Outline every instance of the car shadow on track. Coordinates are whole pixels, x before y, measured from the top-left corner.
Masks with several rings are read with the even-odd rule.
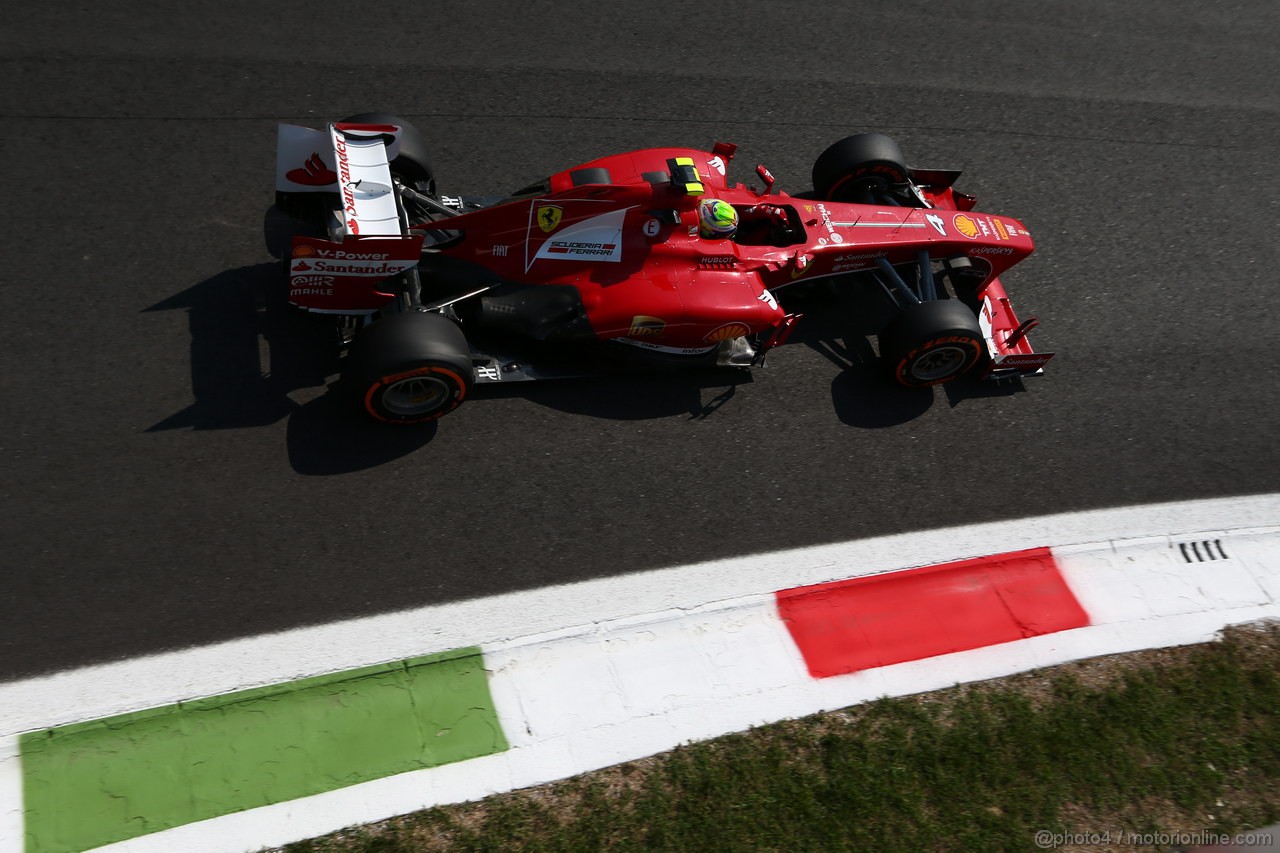
[[[788,310],[802,311],[805,316],[797,326],[787,346],[804,345],[814,350],[840,369],[831,386],[832,405],[837,418],[847,425],[868,429],[891,427],[913,420],[928,410],[933,402],[933,391],[901,388],[887,379],[869,337],[892,318],[883,300],[860,287],[846,285],[821,289],[804,298],[787,303]]]
[[[610,420],[644,420],[683,416],[689,420],[704,420],[733,399],[738,386],[752,383],[753,376],[745,370],[732,368],[708,368],[699,370],[668,371],[648,373],[618,373],[600,377],[554,380],[544,382],[478,386],[473,393],[475,399],[517,397],[563,412]],[[708,399],[707,392],[715,392]]]
[[[808,345],[842,369],[831,383],[832,409],[841,422],[851,426],[867,429],[885,428],[900,425],[921,416],[932,406],[934,399],[933,389],[906,389],[891,383],[885,376],[876,353],[865,336],[853,334],[843,338],[833,337],[806,340]]]
[[[842,370],[831,384],[833,410],[842,423],[859,428],[873,429],[897,426],[919,417],[928,411],[941,391],[953,409],[965,400],[1009,395],[1024,390],[1020,380],[989,384],[970,375],[934,388],[913,389],[902,387],[888,377],[870,340],[893,317],[882,299],[857,288],[847,288],[811,298],[810,305],[792,306],[808,312],[789,343],[805,345],[822,355]]]
[[[287,427],[287,446],[290,464],[298,473],[311,476],[326,476],[368,469],[414,452],[431,442],[437,432],[437,422],[405,427],[376,423],[357,409],[335,385],[331,385],[327,393],[298,408],[290,418]]]
[[[332,319],[296,311],[286,303],[279,264],[267,263],[225,271],[143,310],[147,311],[184,310],[188,313],[193,404],[147,428],[147,433],[176,429],[211,430],[268,426],[288,417],[288,453],[294,469],[304,474],[333,474],[369,468],[413,452],[429,442],[435,434],[434,425],[405,430],[376,424],[345,404],[339,387],[329,381],[338,368]]]
[[[263,264],[224,271],[176,295],[150,306],[143,311],[185,310],[188,316],[193,404],[148,428],[148,433],[185,427],[198,430],[251,427],[274,423],[290,414],[298,405],[289,395],[306,388],[324,387],[326,370],[332,365],[332,346],[326,348],[321,325],[307,322],[310,318],[293,315],[273,292],[280,289],[280,272],[277,264]],[[266,344],[264,365],[262,341]]]

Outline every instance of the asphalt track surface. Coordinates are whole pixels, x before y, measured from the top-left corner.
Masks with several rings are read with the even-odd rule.
[[[114,4],[25,4],[8,12],[0,37],[3,196],[1,386],[0,679],[341,618],[751,552],[980,521],[1144,502],[1280,491],[1277,381],[1280,370],[1280,296],[1276,295],[1280,6],[1270,2],[1062,3],[650,4],[441,2],[355,11],[339,4],[230,2],[184,4],[180,13],[131,0]],[[274,308],[275,269],[262,232],[272,193],[275,122],[312,124],[370,108],[402,114],[428,133],[443,190],[500,193],[600,154],[644,146],[738,142],[737,179],[764,161],[788,191],[806,190],[813,157],[846,134],[875,128],[896,136],[913,164],[962,168],[981,209],[1021,218],[1037,238],[1037,253],[1004,278],[1019,313],[1042,318],[1033,342],[1058,354],[1043,378],[1016,385],[908,392],[884,384],[853,314],[812,322],[747,381],[729,374],[581,381],[479,395],[433,428],[398,430],[367,423],[328,391],[333,365],[314,326]]]

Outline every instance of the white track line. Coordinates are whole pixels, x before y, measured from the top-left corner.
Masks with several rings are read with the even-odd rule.
[[[490,644],[578,626],[769,595],[780,589],[1025,548],[1271,527],[1280,524],[1280,494],[1089,511],[950,528],[751,555],[439,605],[254,637],[0,684],[0,736],[22,732],[471,645]]]

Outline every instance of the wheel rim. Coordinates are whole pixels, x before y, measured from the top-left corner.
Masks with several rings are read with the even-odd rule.
[[[451,400],[452,390],[447,382],[435,376],[424,375],[406,378],[389,384],[382,394],[382,405],[391,414],[402,417],[416,417],[426,415],[443,408]]]
[[[933,349],[921,355],[911,364],[910,373],[912,377],[920,381],[929,382],[945,378],[961,371],[967,361],[968,351],[962,347],[946,345]]]

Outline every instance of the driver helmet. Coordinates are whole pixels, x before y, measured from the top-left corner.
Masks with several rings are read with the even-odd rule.
[[[702,237],[710,239],[720,239],[731,238],[735,235],[738,224],[738,214],[733,206],[721,200],[713,199],[699,202],[699,229]]]

